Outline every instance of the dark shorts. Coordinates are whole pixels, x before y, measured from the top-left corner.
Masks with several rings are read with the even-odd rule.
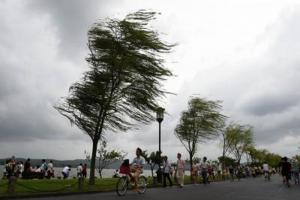
[[[282,171],[282,176],[286,177],[288,180],[291,179],[291,173],[290,172]]]

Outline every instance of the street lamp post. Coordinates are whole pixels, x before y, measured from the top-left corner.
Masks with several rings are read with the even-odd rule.
[[[158,110],[157,111],[156,115],[157,114],[156,118],[159,124],[159,164],[158,162],[159,166],[158,180],[161,181],[162,176],[161,176],[162,174],[160,164],[161,166],[161,122],[163,121],[164,115],[164,111],[165,109],[161,107],[160,107],[156,109]]]

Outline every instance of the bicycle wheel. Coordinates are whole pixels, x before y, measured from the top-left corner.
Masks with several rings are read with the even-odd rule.
[[[142,176],[140,176],[138,180],[138,185],[137,183],[138,189],[138,193],[140,194],[144,194],[146,191],[147,185],[147,181],[146,177]]]
[[[116,185],[116,191],[119,196],[124,196],[126,193],[128,189],[128,184],[127,177],[123,177],[119,178],[119,179]]]

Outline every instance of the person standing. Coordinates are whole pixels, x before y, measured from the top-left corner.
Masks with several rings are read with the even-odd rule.
[[[181,155],[179,152],[177,155],[177,177],[179,185],[179,186],[181,189],[184,185],[184,177],[185,165],[185,161],[181,159]]]
[[[51,179],[49,178],[54,177],[54,167],[53,162],[51,159],[48,164],[47,177],[47,178]]]
[[[82,178],[83,177],[82,170],[83,172],[83,167],[81,162],[77,167],[77,176],[78,178]]]
[[[163,187],[166,187],[166,180],[167,178],[171,187],[173,184],[170,178],[171,166],[169,162],[168,163],[168,158],[166,155],[163,159]]]
[[[83,166],[82,173],[82,175],[85,179],[87,176],[87,165],[86,162]]]
[[[43,175],[44,177],[48,169],[48,166],[45,159],[44,160],[43,158],[42,163],[40,167],[40,171]]]

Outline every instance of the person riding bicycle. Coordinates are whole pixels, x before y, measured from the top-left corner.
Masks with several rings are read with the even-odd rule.
[[[131,171],[133,178],[135,186],[136,188],[137,186],[138,178],[143,172],[143,166],[145,163],[145,161],[143,157],[141,157],[142,153],[142,150],[139,148],[137,148],[136,151],[136,156],[138,156],[134,158],[131,164]]]
[[[265,179],[269,179],[268,180],[270,179],[270,174],[269,165],[266,163],[264,163],[263,166],[262,166]]]
[[[131,181],[132,179],[133,181],[133,175],[132,177],[129,161],[129,159],[125,159],[121,165],[119,171],[121,174],[124,174],[129,176]]]

